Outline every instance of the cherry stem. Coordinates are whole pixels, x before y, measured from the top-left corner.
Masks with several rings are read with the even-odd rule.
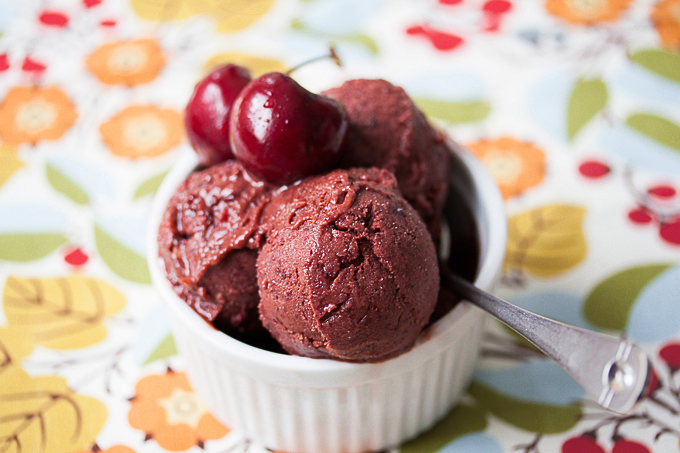
[[[284,73],[287,75],[291,75],[295,71],[309,64],[322,60],[329,58],[338,66],[341,67],[342,63],[340,59],[335,50],[334,46],[329,46],[329,53],[325,55],[315,57],[298,64],[289,69]]]

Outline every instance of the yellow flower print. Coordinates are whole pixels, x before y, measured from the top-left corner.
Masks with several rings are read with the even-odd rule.
[[[650,17],[659,36],[664,46],[670,50],[680,52],[680,0],[661,0],[654,5]]]
[[[524,142],[508,137],[503,137],[493,140],[480,140],[467,146],[484,164],[494,178],[505,200],[518,195],[527,189],[537,185],[543,180],[545,171],[545,155],[543,151],[530,143]]]
[[[229,33],[239,31],[246,28],[263,16],[273,5],[274,0],[224,0],[220,1],[208,0],[177,0],[170,2],[159,0],[131,0],[132,9],[143,19],[153,21],[179,20],[188,18],[195,15],[207,15],[216,21],[216,28],[217,32]]]
[[[132,86],[150,82],[156,78],[165,64],[165,57],[162,50],[156,41],[152,39],[141,39],[133,41],[124,41],[105,44],[93,52],[86,60],[86,67],[103,83],[109,85],[121,85]]]
[[[164,109],[153,106],[129,106],[101,125],[100,132],[104,141],[114,155],[131,159],[147,157],[155,157],[166,153],[181,142],[184,138],[182,117],[180,113],[171,109]]]
[[[76,109],[73,104],[62,90],[56,87],[16,87],[9,90],[5,98],[0,105],[0,135],[4,146],[11,147],[24,143],[35,144],[42,140],[57,140],[72,126],[77,117]]]
[[[573,24],[588,25],[604,22],[610,22],[616,20],[629,6],[632,0],[546,0],[545,7],[550,14]]]
[[[197,445],[202,446],[206,440],[219,439],[228,433],[229,429],[220,424],[208,411],[205,406],[190,388],[184,373],[169,372],[161,375],[149,375],[140,380],[135,387],[135,395],[132,399],[128,419],[131,426],[145,432],[148,438],[154,439],[163,448],[170,451],[183,451]]]

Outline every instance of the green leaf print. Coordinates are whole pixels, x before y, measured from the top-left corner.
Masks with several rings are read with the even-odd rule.
[[[158,189],[165,176],[167,175],[167,171],[149,178],[140,185],[135,192],[133,199],[138,199],[144,196],[149,195],[154,195]]]
[[[672,265],[666,264],[635,267],[627,269],[611,276],[598,284],[590,293],[584,302],[583,311],[585,318],[593,325],[603,330],[620,331],[624,330],[627,326],[631,310],[635,301],[646,286],[659,275]]]
[[[98,252],[102,259],[112,271],[120,277],[133,282],[147,284],[151,283],[149,271],[145,259],[121,244],[102,230],[99,226],[95,226],[95,240]]]
[[[155,349],[149,356],[144,363],[145,365],[154,361],[170,357],[176,355],[177,351],[174,339],[170,333]]]
[[[656,115],[643,113],[638,113],[628,117],[626,124],[637,131],[654,140],[677,151],[680,151],[680,126],[665,118]]]
[[[53,166],[47,163],[46,168],[47,179],[53,188],[69,198],[74,202],[81,205],[85,205],[89,202],[89,198],[85,191],[69,179],[62,173]]]
[[[527,431],[549,435],[566,432],[575,426],[581,417],[582,411],[580,406],[576,404],[566,405],[558,405],[527,402],[509,397],[475,381],[470,386],[468,393],[475,398],[481,408],[485,409],[500,419],[519,428]]]
[[[630,57],[632,61],[664,78],[668,79],[674,82],[680,83],[680,55],[658,49],[645,49],[633,53]]]
[[[607,102],[608,97],[607,88],[603,81],[599,79],[579,79],[571,93],[568,105],[567,116],[567,129],[569,140],[573,140],[580,130],[604,108]]]
[[[24,262],[36,260],[46,256],[55,250],[68,241],[63,235],[55,233],[16,233],[14,234],[0,234],[0,260],[19,262]]]
[[[356,44],[362,46],[373,55],[376,55],[380,52],[378,46],[374,39],[367,35],[362,33],[355,34],[339,35],[316,30],[308,27],[299,19],[294,19],[291,23],[291,29],[305,34],[314,37],[334,43],[341,42]]]
[[[433,453],[438,451],[453,440],[466,434],[483,430],[487,427],[487,422],[485,412],[479,408],[464,404],[459,404],[446,416],[431,429],[413,440],[403,444],[399,451],[401,453]]]
[[[414,101],[428,116],[442,120],[452,124],[477,122],[485,119],[490,112],[491,108],[489,104],[483,101],[461,102],[444,101],[429,99],[424,99],[414,99]]]

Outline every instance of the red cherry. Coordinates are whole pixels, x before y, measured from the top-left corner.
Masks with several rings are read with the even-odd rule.
[[[562,453],[605,453],[605,450],[598,444],[594,438],[585,434],[580,436],[571,438],[564,442],[561,449]]]
[[[667,223],[662,224],[659,231],[661,238],[670,243],[676,245],[680,245],[680,218]]]
[[[612,449],[612,453],[650,453],[650,450],[644,445],[637,442],[623,439],[617,441]]]
[[[631,210],[628,214],[628,218],[633,222],[639,224],[646,224],[652,222],[652,216],[648,212],[640,208]]]
[[[0,72],[7,70],[10,66],[9,67],[9,62],[7,54],[0,54]]]
[[[309,92],[289,76],[279,73],[268,73],[254,80],[246,86],[235,101],[230,121],[230,133],[232,148],[236,157],[247,170],[257,177],[276,184],[289,184],[303,177],[333,168],[340,156],[340,151],[347,129],[347,115],[344,108],[338,101]]]
[[[439,3],[445,5],[454,5],[462,3],[463,0],[439,0]]]
[[[22,65],[22,70],[28,72],[34,72],[38,73],[43,71],[47,68],[45,65],[34,60],[29,57],[26,57]]]
[[[61,28],[68,26],[69,19],[66,15],[60,12],[50,11],[45,11],[39,15],[39,21],[45,25],[50,26]]]
[[[579,171],[584,177],[592,179],[597,179],[602,177],[608,174],[611,170],[609,166],[602,162],[594,160],[590,160],[582,163],[579,167]]]
[[[680,370],[680,342],[675,342],[665,345],[659,352],[659,356],[668,366],[673,372]]]
[[[114,20],[102,20],[100,23],[101,26],[106,27],[113,27],[118,23]]]
[[[511,3],[505,0],[490,0],[485,3],[483,7],[483,11],[492,13],[497,14],[502,14],[507,12],[511,9],[512,5]]]
[[[84,3],[85,7],[90,8],[98,5],[102,3],[102,0],[83,0],[83,5]]]
[[[79,248],[74,248],[69,251],[64,257],[65,262],[71,265],[76,266],[80,266],[84,264],[88,261],[89,257]]]
[[[229,121],[232,105],[239,94],[251,80],[248,70],[240,66],[227,64],[212,71],[197,84],[185,110],[185,124],[189,140],[198,155],[202,165],[209,166],[234,157],[229,138]]]
[[[661,198],[671,198],[675,196],[677,192],[673,187],[666,185],[658,185],[648,189],[648,194]]]

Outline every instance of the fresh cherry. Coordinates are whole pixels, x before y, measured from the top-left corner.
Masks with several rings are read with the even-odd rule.
[[[236,157],[247,170],[256,177],[277,184],[289,184],[301,178],[332,168],[339,159],[341,146],[347,129],[347,115],[343,107],[338,101],[309,92],[287,75],[280,73],[267,73],[248,84],[235,101],[230,121],[230,133],[231,145]]]
[[[251,77],[247,69],[233,64],[228,64],[219,67],[212,71],[197,84],[186,108],[185,115],[185,124],[189,141],[196,152],[202,165],[208,166],[234,158],[229,139],[229,119],[233,102],[244,87],[251,81]]]

